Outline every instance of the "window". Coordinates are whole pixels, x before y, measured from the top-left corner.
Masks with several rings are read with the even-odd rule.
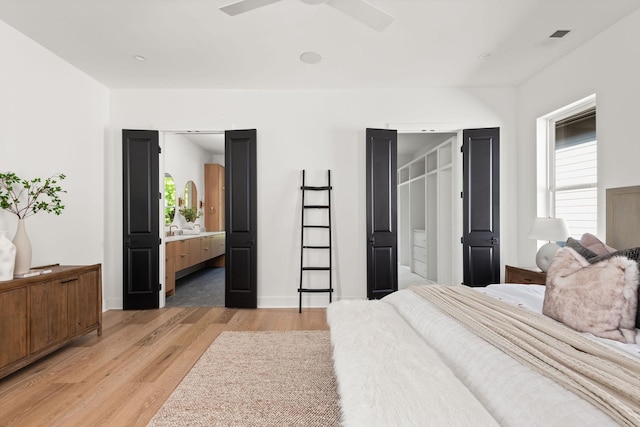
[[[570,113],[549,119],[549,145],[548,172],[549,213],[551,217],[564,218],[572,236],[579,239],[582,234],[588,232],[597,235],[597,206],[598,202],[597,181],[597,158],[596,113],[595,105],[577,112],[573,108]]]

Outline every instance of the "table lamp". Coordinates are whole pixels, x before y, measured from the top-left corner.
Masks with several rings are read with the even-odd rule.
[[[536,257],[536,264],[542,271],[546,272],[553,257],[560,247],[554,242],[559,241],[565,241],[570,236],[565,220],[561,218],[536,218],[533,223],[528,236],[529,239],[544,240],[549,241],[538,250]]]

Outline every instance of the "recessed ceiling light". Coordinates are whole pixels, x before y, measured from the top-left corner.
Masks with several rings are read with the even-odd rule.
[[[309,64],[315,64],[319,63],[322,59],[322,57],[317,52],[309,51],[301,54],[299,58],[303,62]]]
[[[491,52],[483,52],[483,53],[479,55],[480,60],[481,59],[485,59],[491,56]]]
[[[148,59],[145,56],[141,55],[134,55],[133,58],[139,61],[145,61]]]

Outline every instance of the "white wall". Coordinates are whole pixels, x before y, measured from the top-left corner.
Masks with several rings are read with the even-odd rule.
[[[501,126],[503,174],[515,175],[515,89],[465,89],[386,90],[366,91],[229,91],[194,90],[116,90],[111,93],[111,122],[107,144],[107,220],[112,230],[106,249],[106,262],[109,267],[108,288],[105,293],[111,307],[120,307],[122,303],[121,194],[121,129],[194,130],[214,130],[256,128],[258,139],[258,305],[262,307],[275,306],[297,306],[297,289],[299,277],[300,170],[322,171],[331,168],[334,188],[335,283],[337,298],[361,298],[366,296],[365,209],[365,155],[364,130],[368,127],[387,127],[387,123],[421,123],[439,129],[487,127]],[[514,181],[502,180],[505,204],[516,190]],[[503,236],[503,253],[508,254],[516,245],[507,232]],[[327,305],[327,295],[309,295],[309,304]],[[511,220],[503,221],[503,230],[508,230]]]
[[[204,200],[204,164],[211,161],[212,156],[203,149],[180,134],[166,134],[164,137],[164,148],[162,157],[164,160],[164,172],[170,174],[174,179],[176,187],[176,203],[178,197],[183,197],[184,193],[184,189],[187,181],[193,181],[196,187],[197,193],[197,206],[200,211],[199,202]],[[176,213],[173,223],[181,228],[187,223],[184,217],[178,212],[181,207],[176,207]],[[195,222],[204,226],[204,215]]]
[[[64,202],[67,207],[61,216],[39,214],[29,219],[27,227],[34,249],[34,265],[53,263],[80,264],[103,262],[105,305],[111,309],[122,306],[121,129],[212,130],[258,128],[259,278],[259,306],[296,305],[299,249],[299,175],[302,168],[314,170],[333,169],[335,186],[336,274],[337,297],[345,298],[365,296],[364,128],[391,125],[402,130],[426,125],[439,130],[496,126],[501,127],[502,262],[528,266],[535,255],[535,242],[524,238],[535,213],[535,119],[590,94],[597,93],[601,207],[599,212],[600,234],[604,234],[604,188],[639,184],[640,180],[636,165],[640,154],[640,146],[629,129],[639,114],[640,57],[625,47],[640,39],[640,11],[635,12],[528,81],[516,90],[495,88],[352,91],[242,91],[168,90],[162,91],[126,90],[109,92],[105,87],[0,21],[0,78],[0,170],[10,170],[26,177],[47,176],[60,171],[66,174]],[[0,215],[0,228],[15,232],[16,218],[2,211]]]
[[[104,235],[114,232],[104,223],[104,138],[108,119],[109,93],[106,88],[4,23],[0,20],[0,55],[2,62],[0,71],[0,171],[12,171],[25,178],[47,177],[60,171],[68,176],[61,184],[66,193],[62,197],[65,208],[61,215],[39,213],[27,219],[26,226],[33,249],[33,266],[55,263],[66,264],[87,264],[103,262]],[[10,238],[15,233],[17,218],[5,211],[0,211],[0,230],[8,230]]]
[[[332,168],[334,182],[335,282],[338,298],[360,298],[366,295],[364,128],[393,126],[401,130],[428,128],[439,130],[497,126],[501,127],[503,263],[509,262],[517,243],[510,233],[516,218],[509,214],[516,193],[515,90],[502,88],[351,91],[285,91],[129,90],[111,91],[0,21],[0,51],[3,56],[0,105],[0,168],[26,176],[47,176],[59,171],[69,175],[64,182],[66,209],[60,217],[42,214],[29,219],[27,226],[34,248],[34,265],[53,263],[74,264],[103,263],[104,304],[108,308],[122,308],[122,180],[121,129],[196,130],[258,128],[259,280],[259,306],[296,306],[299,268],[299,236],[300,170],[321,171]],[[0,211],[0,229],[15,230],[15,217]],[[306,302],[326,306],[326,295],[308,295],[318,299]]]
[[[536,118],[595,93],[597,98],[598,175],[599,184],[598,234],[605,238],[605,194],[607,188],[636,185],[640,184],[640,173],[637,168],[640,157],[640,144],[633,127],[640,116],[640,57],[636,46],[640,36],[640,11],[636,11],[525,83],[518,90],[518,176],[519,188],[517,202],[519,223],[517,224],[519,265],[534,265],[536,242],[526,238],[531,223],[536,215],[536,165],[531,159],[536,159]]]

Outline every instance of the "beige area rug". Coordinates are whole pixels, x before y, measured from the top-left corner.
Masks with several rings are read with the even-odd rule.
[[[148,425],[153,426],[321,426],[338,426],[340,422],[339,400],[333,366],[329,331],[291,331],[287,332],[224,332],[215,340],[190,371]]]

